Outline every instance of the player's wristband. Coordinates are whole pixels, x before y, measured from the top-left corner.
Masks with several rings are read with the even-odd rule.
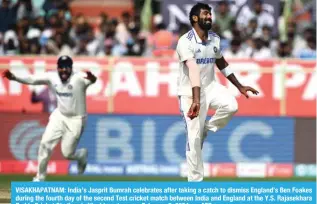
[[[226,77],[227,77],[234,72],[232,71],[230,66],[228,64],[228,66],[221,70],[222,74]]]

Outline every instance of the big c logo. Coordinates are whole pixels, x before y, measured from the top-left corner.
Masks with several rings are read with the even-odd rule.
[[[30,121],[24,121],[16,125],[15,128],[11,131],[9,143],[11,152],[15,157],[18,160],[36,160],[39,146],[42,135],[44,133],[45,127],[44,127],[38,122],[40,121],[32,120]]]

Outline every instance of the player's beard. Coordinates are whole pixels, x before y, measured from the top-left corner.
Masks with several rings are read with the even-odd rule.
[[[200,18],[198,20],[198,24],[201,29],[205,31],[207,31],[211,29],[212,27],[212,19],[204,18],[206,19]],[[210,22],[210,23],[208,22],[209,20]]]
[[[68,71],[64,71],[58,72],[60,78],[63,83],[66,82],[69,78],[72,72],[71,70],[66,70]]]

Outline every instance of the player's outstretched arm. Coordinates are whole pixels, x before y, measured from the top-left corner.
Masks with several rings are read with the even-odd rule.
[[[7,70],[5,70],[2,75],[4,76],[2,77],[9,79],[9,80],[13,80],[19,82],[23,84],[38,85],[44,85],[49,83],[49,79],[45,76],[37,76],[33,75],[19,76],[14,75],[11,71]]]
[[[253,88],[249,86],[245,86],[241,85],[241,84],[235,76],[229,65],[225,59],[223,58],[225,57],[220,57],[222,58],[216,59],[216,62],[217,66],[224,76],[234,85],[235,85],[240,92],[242,94],[247,98],[249,98],[249,96],[247,92],[250,91],[254,94],[257,95],[259,92]]]

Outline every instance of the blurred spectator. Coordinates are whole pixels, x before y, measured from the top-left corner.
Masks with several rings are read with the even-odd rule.
[[[105,25],[108,27],[106,27],[105,38],[108,39],[110,38],[113,39],[115,38],[116,28],[118,24],[117,20],[113,19]]]
[[[38,40],[41,35],[41,30],[40,30],[37,28],[30,28],[27,33],[26,38],[30,40],[35,39],[37,39]]]
[[[224,31],[222,35],[225,38],[229,40],[233,39],[234,38],[240,38],[240,39],[242,38],[242,34],[239,28],[238,27],[238,26],[235,19],[230,21],[230,28],[232,29]]]
[[[215,18],[215,24],[219,26],[219,32],[222,34],[226,31],[231,29],[231,23],[234,18],[231,14],[229,8],[229,4],[227,0],[223,0],[219,2],[218,5]]]
[[[23,18],[18,21],[17,20],[16,28],[16,32],[18,36],[18,39],[21,40],[26,36],[31,24],[29,19],[26,17]]]
[[[128,40],[127,43],[127,51],[126,55],[131,56],[142,56],[145,50],[145,39],[139,35],[140,28],[138,27],[136,27],[130,30],[131,36]]]
[[[76,43],[77,45],[79,42],[82,37],[82,36],[86,36],[92,29],[91,25],[89,24],[87,18],[85,17],[81,14],[78,14],[73,21],[72,27],[70,31],[70,35],[74,40]]]
[[[247,27],[243,30],[243,35],[244,39],[248,39],[253,37],[255,34],[259,34],[260,33],[256,31],[259,31],[257,30],[258,28],[257,20],[254,18],[250,20]]]
[[[19,47],[19,53],[22,54],[28,54],[30,53],[29,48],[30,47],[29,42],[26,38],[24,38],[20,40]]]
[[[98,56],[102,55],[101,51],[103,51],[100,46],[102,45],[102,39],[100,39],[96,38],[95,34],[94,34],[93,30],[89,30],[89,32],[87,34],[87,42],[88,40],[87,47],[88,55],[91,56]]]
[[[4,41],[3,39],[4,45],[4,51],[5,55],[15,55],[19,54],[18,48],[19,44],[17,35],[16,34],[13,30],[9,30],[5,32],[4,37]]]
[[[87,47],[89,40],[87,36],[83,35],[79,38],[79,44],[78,42],[76,46],[73,50],[73,53],[76,55],[89,55],[89,51],[88,53]]]
[[[36,28],[40,30],[40,31],[44,31],[45,27],[45,21],[44,16],[37,16],[34,20],[34,24],[31,26],[34,28]]]
[[[270,47],[271,41],[273,37],[272,35],[272,31],[271,27],[267,26],[263,26],[262,28],[262,32],[260,36],[264,43],[266,47]]]
[[[96,23],[96,27],[94,31],[97,37],[97,38],[101,37],[105,37],[103,36],[104,34],[107,30],[107,24],[109,20],[108,16],[107,14],[102,12],[102,14],[101,12],[97,18]]]
[[[271,53],[275,53],[278,45],[278,41],[275,36],[274,38],[272,31],[272,28],[268,26],[263,26],[262,29],[262,33],[259,35],[260,37],[263,41],[264,42],[264,46],[270,49]]]
[[[29,47],[29,53],[32,55],[36,55],[41,54],[41,48],[37,38],[34,38],[30,40]]]
[[[14,26],[16,22],[17,8],[18,7],[13,6],[13,7],[9,4],[11,3],[10,0],[2,0],[0,10],[0,32],[4,33],[5,32],[10,29]]]
[[[266,46],[265,48],[264,42],[261,38],[257,37],[258,38],[254,38],[251,42],[251,45],[247,51],[246,51],[248,56],[253,59],[259,60],[264,59],[268,59],[272,57],[272,54],[270,50]]]
[[[49,15],[51,11],[52,12],[56,12],[58,10],[62,10],[67,11],[67,14],[69,17],[70,13],[70,9],[69,4],[74,0],[45,0],[45,2],[43,4],[42,8],[45,12],[45,15]]]
[[[289,28],[289,32],[290,40],[293,44],[293,54],[294,56],[298,56],[298,53],[302,51],[300,50],[307,49],[308,47],[307,42],[309,38],[315,38],[316,40],[316,33],[314,29],[310,27],[306,28],[303,33],[302,35],[297,34],[293,34],[295,33],[295,25],[292,26],[294,27]]]
[[[15,5],[17,10],[16,20],[19,20],[23,18],[34,18],[39,15],[40,11],[37,9],[33,7],[32,0],[18,0],[17,4]]]
[[[227,58],[246,58],[246,55],[244,51],[242,50],[241,45],[241,40],[238,38],[233,38],[235,39],[231,40],[230,44],[230,48],[226,50],[223,52],[223,56],[225,56]]]
[[[49,23],[49,29],[52,30],[53,33],[63,33],[64,30],[63,25],[63,21],[60,19],[59,18],[57,13],[53,13],[48,17]]]
[[[303,59],[315,59],[316,57],[316,38],[315,38],[312,36],[308,38],[306,42],[307,42],[307,47],[303,49],[299,52],[297,57]]]
[[[59,55],[66,54],[71,56],[73,55],[72,50],[72,43],[67,35],[64,35],[59,33],[49,39],[48,40],[44,48],[44,54],[45,52],[49,54]]]
[[[267,26],[272,27],[276,24],[275,23],[274,19],[272,15],[268,14],[268,12],[263,10],[263,0],[254,0],[254,14],[260,29],[264,26],[267,25]]]
[[[105,55],[110,56],[108,55],[112,55],[113,42],[114,41],[110,39],[106,39],[104,43],[104,51]]]
[[[274,27],[275,23],[275,21],[271,13],[263,9],[263,0],[252,0],[252,7],[250,8],[245,8],[237,18],[238,23],[242,29],[246,27],[247,27],[247,23],[249,23],[251,19],[256,19],[259,30],[260,28],[261,30],[264,25],[267,25],[271,27]]]
[[[289,43],[287,42],[279,42],[278,48],[277,51],[277,57],[284,58],[289,58],[293,57],[291,51],[291,47]]]
[[[130,14],[128,12],[124,12],[121,16],[121,20],[117,26],[115,32],[115,37],[118,42],[122,45],[125,46],[126,43],[131,36],[129,30],[130,26],[133,22],[132,23],[132,18]]]

